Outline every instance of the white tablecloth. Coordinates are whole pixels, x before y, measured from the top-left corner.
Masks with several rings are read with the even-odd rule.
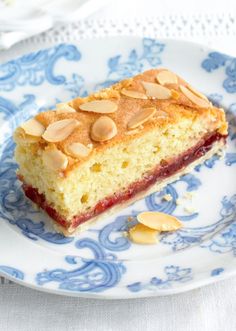
[[[162,331],[230,331],[236,330],[235,308],[236,304],[236,278],[234,278],[199,289],[173,296],[132,300],[112,301],[97,300],[63,297],[37,292],[0,279],[0,331],[64,331],[79,330],[110,331],[122,330],[149,331],[155,330]],[[195,3],[184,0],[173,1],[141,0],[121,0],[114,1],[107,7],[93,15],[89,20],[57,27],[53,30],[20,43],[6,52],[0,52],[0,63],[15,56],[35,49],[41,46],[46,46],[56,42],[67,41],[95,36],[128,34],[153,37],[174,37],[202,42],[232,55],[236,55],[236,11],[235,0],[215,1],[199,0]]]
[[[232,331],[236,330],[235,308],[236,300],[236,279],[231,279],[199,289],[194,290],[186,293],[165,297],[132,300],[110,301],[62,297],[38,292],[15,285],[8,285],[0,286],[0,331],[134,331]]]

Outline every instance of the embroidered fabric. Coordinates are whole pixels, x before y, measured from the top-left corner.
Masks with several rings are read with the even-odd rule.
[[[236,17],[232,14],[225,14],[219,15],[215,14],[211,15],[183,15],[177,14],[175,15],[163,15],[156,17],[152,17],[140,19],[124,20],[95,20],[89,19],[78,22],[70,23],[66,25],[60,25],[54,28],[49,31],[25,40],[24,43],[39,42],[64,42],[74,40],[84,39],[94,37],[102,37],[112,35],[147,35],[151,37],[155,37],[164,38],[169,37],[173,38],[178,37],[183,37],[183,38],[204,36],[208,37],[221,36],[236,36]]]

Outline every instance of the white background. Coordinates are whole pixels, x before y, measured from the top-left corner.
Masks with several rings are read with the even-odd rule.
[[[0,331],[70,331],[74,330],[85,331],[114,331],[118,330],[125,331],[153,331],[231,331],[236,330],[236,320],[235,316],[236,306],[236,279],[234,278],[199,289],[185,293],[168,297],[151,298],[134,300],[111,301],[68,298],[33,291],[14,284],[0,284]],[[212,14],[221,16],[230,13],[236,16],[236,9],[235,0],[213,1],[200,0],[196,1],[177,0],[173,1],[167,0],[117,0],[112,2],[105,8],[100,10],[89,18],[95,21],[99,20],[130,21],[153,17],[172,14],[173,15],[180,14],[189,15],[189,19],[194,15],[209,15],[210,18]],[[208,34],[206,36],[200,35],[193,38],[208,43],[212,43],[219,48],[223,48],[235,55],[236,35],[233,33],[225,37]],[[24,51],[22,44],[18,44],[15,49],[19,53]],[[0,58],[7,58],[11,51],[0,54]]]

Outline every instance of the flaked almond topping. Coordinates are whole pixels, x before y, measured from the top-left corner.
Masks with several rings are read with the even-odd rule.
[[[137,99],[147,99],[147,98],[146,94],[143,93],[138,91],[125,89],[124,88],[121,90],[121,94],[122,94],[129,97]]]
[[[37,136],[27,135],[23,129],[23,128],[20,127],[15,131],[14,136],[16,138],[17,142],[19,142],[24,145],[37,143],[38,142],[40,141],[41,137]]]
[[[42,157],[44,165],[49,169],[52,170],[56,171],[65,170],[68,164],[68,160],[65,154],[58,150],[58,149],[54,149],[52,150],[48,150],[44,151]]]
[[[23,129],[26,134],[37,137],[41,137],[43,134],[45,130],[45,127],[39,122],[34,118],[32,118],[25,122],[26,123],[21,124],[21,128]]]
[[[171,91],[167,88],[161,85],[155,83],[145,82],[143,81],[142,83],[146,91],[146,95],[149,97],[150,97],[158,99],[167,99],[171,98]]]
[[[56,112],[57,114],[64,113],[73,113],[77,111],[66,103],[59,103],[57,104],[56,105]]]
[[[136,134],[140,132],[140,127],[137,129],[130,130],[126,132],[125,131],[125,135],[131,135]]]
[[[96,120],[92,126],[91,131],[91,138],[95,141],[101,142],[109,140],[113,138],[117,133],[117,128],[115,123],[110,117],[106,116],[102,116]]]
[[[105,113],[103,114],[109,113],[113,113],[117,111],[118,107],[116,103],[112,101],[108,100],[94,100],[96,101],[92,101],[84,103],[79,106],[80,110],[85,111],[99,113]]]
[[[133,227],[129,229],[128,234],[129,239],[133,242],[139,244],[153,244],[157,243],[157,235],[159,232],[150,228],[147,227],[142,224],[138,224]]]
[[[167,118],[169,116],[168,113],[164,112],[166,111],[158,110],[155,115],[155,118]]]
[[[58,142],[62,141],[68,137],[74,130],[79,124],[79,122],[77,120],[73,119],[65,119],[63,120],[57,121],[49,125],[46,130],[42,136],[46,141],[51,142]]]
[[[180,89],[183,94],[191,101],[198,106],[202,108],[209,108],[210,106],[210,105],[209,101],[204,99],[200,98],[193,93],[186,87],[182,85],[180,85]]]
[[[132,117],[128,123],[128,129],[134,129],[141,125],[151,118],[154,114],[156,112],[156,108],[154,107],[146,107],[144,108],[143,108],[137,113]]]
[[[172,89],[171,90],[172,98],[177,100],[178,99],[180,95],[176,90]]]
[[[156,78],[159,83],[159,84],[163,85],[168,84],[176,84],[178,83],[178,79],[176,75],[172,72],[167,70],[164,70],[160,72],[156,75]]]
[[[207,101],[208,101],[208,99],[205,95],[198,91],[190,85],[188,85],[188,89],[192,92],[197,96]]]
[[[161,232],[164,231],[174,231],[182,227],[182,223],[175,217],[171,215],[159,212],[143,212],[138,215],[137,218],[139,222],[140,223],[150,228]]]
[[[77,158],[84,157],[88,156],[90,153],[92,149],[87,147],[81,143],[77,142],[73,143],[68,146],[67,145],[66,151],[73,156]]]

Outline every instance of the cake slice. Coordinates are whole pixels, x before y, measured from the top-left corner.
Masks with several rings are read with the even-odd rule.
[[[214,107],[205,96],[197,91],[175,74],[165,69],[153,69],[121,82],[84,98],[77,98],[66,103],[57,105],[57,109],[40,113],[16,129],[14,136],[16,144],[15,158],[19,165],[18,177],[23,182],[22,186],[26,196],[45,211],[64,234],[68,235],[88,227],[90,223],[104,217],[153,192],[158,191],[210,157],[224,147],[227,135],[227,125],[223,109]]]

